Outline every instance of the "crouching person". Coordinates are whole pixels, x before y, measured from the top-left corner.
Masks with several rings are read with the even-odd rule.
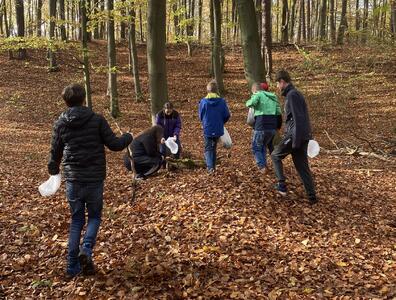
[[[173,104],[170,102],[165,103],[163,109],[156,116],[156,124],[160,126],[164,129],[164,133],[163,138],[161,141],[162,143],[160,147],[160,151],[163,156],[169,156],[169,151],[164,143],[169,137],[173,138],[178,146],[178,152],[174,156],[177,160],[180,156],[181,148],[180,138],[181,124],[181,119],[179,113],[173,108]]]
[[[160,169],[163,162],[163,157],[159,150],[163,136],[163,129],[160,125],[156,125],[148,129],[147,129],[135,138],[130,146],[132,153],[133,164],[136,172],[136,179],[144,179],[158,171]],[[126,155],[124,158],[124,163],[126,168],[130,171],[132,170],[131,165],[130,158]]]
[[[95,272],[92,255],[100,225],[103,205],[103,196],[104,180],[106,176],[106,163],[104,146],[113,151],[120,151],[126,148],[132,141],[132,136],[127,132],[120,137],[116,137],[105,118],[93,112],[90,108],[83,106],[86,96],[84,88],[76,83],[66,87],[63,91],[62,96],[68,108],[55,123],[52,136],[50,157],[48,165],[49,175],[57,175],[60,171],[60,164],[62,160],[64,177],[66,182],[66,195],[70,206],[71,218],[68,247],[66,278],[71,278],[81,273],[91,276]],[[85,222],[85,213],[86,209],[88,213],[88,222],[81,246],[80,239]]]

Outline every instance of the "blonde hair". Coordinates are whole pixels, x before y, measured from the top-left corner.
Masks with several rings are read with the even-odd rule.
[[[207,92],[212,93],[217,93],[218,91],[217,84],[215,80],[210,81],[207,85]]]

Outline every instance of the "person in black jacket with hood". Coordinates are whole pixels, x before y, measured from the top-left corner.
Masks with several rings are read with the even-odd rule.
[[[305,190],[308,196],[310,203],[313,204],[317,202],[314,184],[308,162],[307,151],[308,142],[311,138],[311,128],[307,106],[303,95],[293,86],[289,72],[282,70],[277,73],[276,78],[278,87],[286,98],[285,104],[286,130],[284,137],[274,150],[271,155],[278,183],[276,187],[277,191],[282,195],[286,195],[287,191],[283,169],[282,161],[287,155],[291,154],[296,169],[304,185]]]
[[[82,272],[87,275],[93,274],[95,270],[92,259],[92,254],[100,224],[103,205],[103,189],[106,172],[105,146],[113,151],[120,151],[126,148],[132,141],[132,137],[128,132],[118,138],[113,132],[104,117],[93,112],[90,108],[83,106],[86,94],[84,88],[76,83],[64,88],[62,96],[68,108],[55,123],[53,130],[48,170],[50,175],[59,174],[61,161],[63,166],[63,172],[66,183],[66,195],[70,206],[71,218],[68,247],[67,277],[71,278]],[[85,208],[88,213],[88,221],[84,237],[80,248],[81,232],[85,223]]]
[[[137,136],[129,147],[132,151],[133,158],[133,162],[136,173],[136,179],[144,179],[149,176],[153,174],[159,170],[164,160],[164,158],[159,150],[159,146],[161,145],[164,132],[164,130],[159,124],[147,129]],[[124,155],[124,164],[127,169],[131,172],[131,165],[130,158],[128,155]]]

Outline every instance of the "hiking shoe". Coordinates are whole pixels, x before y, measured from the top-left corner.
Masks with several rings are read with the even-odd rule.
[[[275,185],[275,188],[280,195],[285,196],[286,196],[287,192],[287,188],[285,183],[281,182],[280,182]]]
[[[83,250],[81,250],[78,257],[79,259],[80,265],[82,269],[82,274],[85,275],[94,275],[95,273],[95,268],[91,257],[86,254]]]

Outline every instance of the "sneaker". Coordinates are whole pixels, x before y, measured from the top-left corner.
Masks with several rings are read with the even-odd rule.
[[[83,250],[81,250],[78,257],[82,271],[83,274],[86,275],[94,275],[95,273],[95,268],[91,257],[86,254]]]
[[[259,169],[260,173],[264,174],[262,175],[267,175],[269,172],[268,168],[266,167],[261,168]]]
[[[145,179],[145,176],[141,174],[136,174],[134,179],[137,181],[141,181]]]
[[[208,173],[212,175],[215,173],[215,169],[211,168],[213,169],[208,169]]]
[[[286,196],[287,192],[287,188],[285,183],[281,182],[280,182],[276,184],[275,189],[277,190],[280,195],[285,196]]]

